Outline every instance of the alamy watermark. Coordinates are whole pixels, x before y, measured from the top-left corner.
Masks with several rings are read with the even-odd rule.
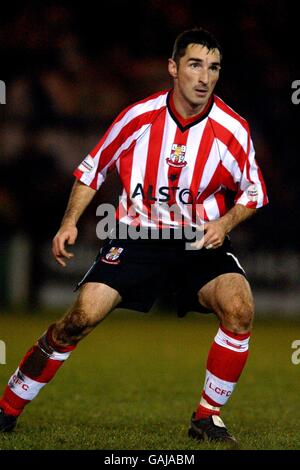
[[[291,348],[296,350],[292,353],[291,359],[291,362],[295,365],[299,365],[300,363],[300,340],[294,340],[291,345]]]
[[[204,229],[203,220],[204,212],[203,205],[194,205],[190,204],[185,206],[184,215],[177,204],[169,205],[166,203],[152,204],[148,206],[144,205],[142,201],[127,208],[121,201],[117,209],[111,204],[102,204],[97,207],[96,215],[102,218],[97,224],[96,229],[96,234],[98,238],[102,240],[108,239],[129,239],[133,240],[144,239],[182,240],[186,242],[186,250],[193,250],[202,248],[203,244]]]
[[[0,104],[6,104],[6,86],[4,81],[0,80]]]
[[[0,364],[6,364],[6,345],[4,341],[0,340]]]
[[[291,96],[291,100],[294,105],[296,105],[300,104],[300,80],[294,80],[292,83],[291,88],[294,90]]]

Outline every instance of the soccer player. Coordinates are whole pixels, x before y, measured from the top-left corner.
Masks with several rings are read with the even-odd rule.
[[[93,265],[78,286],[79,294],[73,306],[61,319],[52,324],[25,356],[9,381],[0,402],[0,430],[11,431],[24,408],[52,378],[80,341],[117,305],[147,312],[160,292],[168,288],[177,295],[178,312],[182,317],[189,309],[215,313],[221,323],[208,353],[205,381],[199,404],[193,414],[188,432],[189,436],[198,440],[223,441],[235,442],[235,438],[229,433],[220,417],[220,411],[230,397],[246,363],[254,308],[251,290],[243,269],[233,251],[228,234],[239,224],[253,215],[257,209],[267,203],[265,184],[256,160],[248,123],[213,93],[220,73],[222,55],[220,46],[214,37],[205,30],[199,28],[183,32],[176,40],[172,57],[168,62],[168,69],[174,83],[173,89],[160,92],[128,107],[115,120],[97,145],[74,172],[76,178],[62,223],[53,241],[53,256],[62,267],[73,256],[64,246],[75,244],[78,220],[111,170],[117,168],[124,189],[117,212],[118,228],[114,236],[105,242]],[[120,236],[120,227],[140,227],[142,235],[150,234],[152,229],[157,230],[159,237],[133,239]],[[194,227],[196,235],[202,227],[204,235],[201,241],[197,236],[192,250],[187,248],[183,229],[187,227]],[[169,238],[164,237],[165,230],[169,231]]]

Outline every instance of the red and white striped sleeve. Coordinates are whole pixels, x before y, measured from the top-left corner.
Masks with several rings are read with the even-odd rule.
[[[130,106],[120,113],[93,150],[89,153],[75,170],[73,174],[80,181],[96,190],[100,188],[101,185],[104,181],[109,170],[113,168],[118,158],[131,147],[145,130],[145,129],[152,121],[159,110],[165,105],[166,99],[166,91],[151,96],[144,100]]]
[[[255,152],[252,140],[251,139],[249,127],[245,120],[244,126],[240,124],[238,129],[235,133],[235,138],[241,143],[240,152],[234,156],[238,164],[235,168],[235,179],[238,186],[238,190],[235,199],[235,204],[240,204],[253,209],[257,209],[267,204],[268,200],[265,183],[260,169],[255,158]]]

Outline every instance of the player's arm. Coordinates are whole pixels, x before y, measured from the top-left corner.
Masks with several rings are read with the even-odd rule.
[[[239,126],[235,135],[239,142],[244,144],[236,154],[234,159],[232,159],[233,164],[231,169],[231,173],[234,180],[238,185],[233,207],[225,214],[217,220],[209,222],[204,225],[204,246],[207,248],[217,248],[223,244],[226,235],[234,229],[238,225],[250,217],[261,207],[268,203],[265,185],[260,169],[255,158],[255,152],[251,138],[249,128],[247,123],[247,133],[243,126]],[[242,149],[247,147],[247,153]],[[235,164],[239,161],[239,165]]]
[[[223,243],[226,235],[232,231],[235,227],[253,215],[256,211],[256,209],[249,208],[240,204],[237,204],[229,210],[226,214],[217,220],[209,222],[204,225],[204,237],[203,246],[206,248],[216,248],[220,247]]]
[[[60,227],[52,242],[52,252],[57,262],[64,267],[66,266],[66,261],[74,256],[74,255],[65,249],[65,244],[72,245],[75,243],[78,234],[77,223],[80,217],[93,198],[96,192],[97,191],[79,181],[75,181],[71,192],[66,210]]]

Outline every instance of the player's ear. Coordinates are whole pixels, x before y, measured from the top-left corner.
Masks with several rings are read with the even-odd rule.
[[[169,73],[173,79],[177,78],[177,65],[175,61],[171,58],[169,59],[168,60],[168,69]]]

